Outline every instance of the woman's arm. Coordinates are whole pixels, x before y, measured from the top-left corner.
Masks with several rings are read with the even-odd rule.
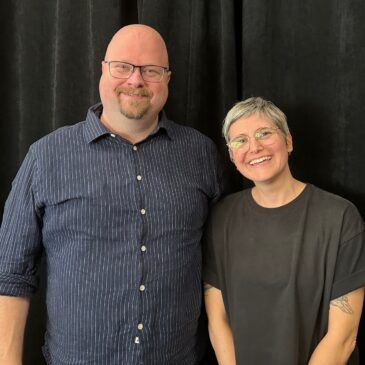
[[[232,332],[229,324],[221,292],[220,290],[206,283],[205,282],[204,287],[205,304],[208,320],[208,327],[210,339],[216,355],[219,365],[236,365],[234,346]]]
[[[356,344],[356,340],[364,299],[364,288],[360,288],[345,295],[330,301],[328,330],[327,333],[318,345],[312,355],[308,365],[345,365],[354,349]]]

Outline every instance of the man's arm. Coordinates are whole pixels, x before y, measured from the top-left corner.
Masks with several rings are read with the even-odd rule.
[[[328,332],[318,345],[312,355],[308,365],[345,365],[354,349],[356,344],[356,338],[363,305],[364,295],[364,288],[360,288],[345,295],[335,299],[330,302]]]
[[[22,355],[24,332],[29,306],[29,298],[21,297],[0,296],[0,365],[22,365]]]
[[[233,338],[230,326],[228,320],[223,300],[222,295],[220,290],[206,283],[204,285],[204,293],[206,310],[208,318],[208,327],[210,339],[216,355],[219,365],[234,365],[236,364]]]

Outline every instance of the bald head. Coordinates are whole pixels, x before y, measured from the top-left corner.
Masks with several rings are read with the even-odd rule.
[[[168,86],[171,75],[169,68],[167,49],[164,41],[159,33],[149,26],[138,24],[124,26],[112,38],[107,48],[105,58],[102,64],[102,73],[99,85],[100,96],[103,106],[103,111],[101,117],[102,122],[111,130],[132,141],[140,140],[141,136],[146,137],[156,126],[158,122],[158,116],[168,98]],[[131,74],[126,78],[115,76],[110,73],[110,64],[121,67],[124,63],[140,67],[133,68]],[[156,70],[156,68],[147,68],[141,66],[161,66],[157,70],[161,72],[161,79],[157,81],[145,80],[143,70]]]
[[[146,25],[138,24],[132,24],[122,28],[114,35],[109,44],[106,51],[105,58],[107,60],[119,60],[128,62],[128,59],[119,59],[118,57],[122,54],[126,58],[128,58],[128,54],[133,54],[133,57],[140,56],[144,61],[138,64],[156,64],[161,66],[168,67],[168,55],[166,45],[160,34],[154,29]]]

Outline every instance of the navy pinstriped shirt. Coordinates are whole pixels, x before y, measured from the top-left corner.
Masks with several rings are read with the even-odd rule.
[[[90,108],[86,120],[73,126],[60,128],[32,145],[13,183],[12,190],[6,204],[0,235],[0,293],[4,295],[29,296],[37,289],[35,262],[44,249],[47,265],[47,297],[48,320],[43,351],[48,363],[55,365],[77,364],[110,365],[114,364],[183,365],[196,365],[198,353],[196,331],[201,305],[201,259],[200,240],[209,205],[220,196],[220,171],[216,149],[210,140],[191,128],[180,126],[166,119],[163,113],[157,129],[144,141],[135,145],[109,132],[100,122],[101,104]]]

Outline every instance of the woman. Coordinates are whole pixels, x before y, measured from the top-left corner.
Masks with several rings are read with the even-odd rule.
[[[272,103],[256,96],[236,104],[226,116],[223,127],[223,133],[228,146],[231,159],[240,173],[254,183],[254,187],[229,196],[216,205],[213,210],[206,230],[204,252],[204,262],[205,300],[209,323],[209,334],[220,365],[323,365],[358,364],[357,356],[351,356],[356,345],[356,339],[363,303],[365,279],[365,267],[364,224],[356,208],[347,200],[295,179],[291,174],[287,159],[294,147],[284,113]]]

